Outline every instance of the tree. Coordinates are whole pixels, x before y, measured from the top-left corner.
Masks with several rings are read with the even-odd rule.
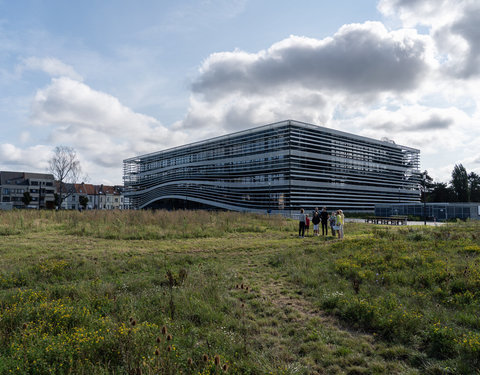
[[[25,206],[27,206],[31,203],[32,199],[30,192],[27,191],[23,193],[23,197],[21,199]]]
[[[423,209],[424,224],[426,225],[427,215],[426,205],[427,199],[427,193],[430,191],[433,184],[433,179],[429,176],[427,171],[425,169],[425,171],[421,173],[420,177],[421,177],[420,185],[419,187],[421,191],[422,195]]]
[[[469,190],[468,175],[466,170],[462,164],[455,165],[455,166],[452,172],[452,177],[451,184],[455,194],[456,202],[469,202]]]
[[[426,192],[432,191],[430,190],[433,189],[434,185],[433,178],[429,175],[427,170],[425,170],[425,171],[421,173],[422,183],[422,187],[424,187]]]
[[[77,157],[76,152],[73,148],[65,146],[58,146],[54,149],[52,158],[49,161],[49,170],[52,174],[58,183],[59,187],[58,201],[57,203],[60,210],[61,205],[66,196],[65,183],[76,183],[81,172],[80,162]]]
[[[87,203],[88,205],[89,200],[87,196],[82,195],[80,196],[79,197],[79,201],[80,205],[84,208],[82,209],[86,209]]]
[[[470,201],[473,202],[480,202],[480,175],[476,174],[475,172],[471,172],[468,176],[469,192]]]
[[[433,188],[434,187],[433,178],[429,175],[427,170],[424,170],[426,171],[420,173],[420,182],[419,187],[421,194],[421,201],[423,202],[430,201],[430,197],[429,193]]]
[[[431,202],[451,202],[455,200],[455,194],[452,188],[448,187],[446,183],[438,182],[437,183],[433,183],[432,187],[428,195],[427,201]]]

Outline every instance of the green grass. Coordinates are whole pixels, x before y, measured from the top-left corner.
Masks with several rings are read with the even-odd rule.
[[[108,212],[58,212],[15,211],[0,213],[0,374],[204,374],[227,373],[260,374],[480,374],[480,223],[468,222],[436,227],[382,227],[358,223],[346,224],[344,241],[318,237],[297,238],[297,222],[280,217],[221,212],[156,211]]]

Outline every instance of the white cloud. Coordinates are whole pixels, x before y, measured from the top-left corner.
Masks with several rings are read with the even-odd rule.
[[[380,0],[377,7],[380,12],[387,16],[399,18],[405,27],[414,27],[418,25],[424,25],[428,26],[437,25],[442,25],[450,22],[453,17],[457,17],[464,5],[465,1],[453,0]]]
[[[48,164],[48,160],[51,155],[51,148],[43,145],[39,145],[28,147],[24,149],[18,147],[12,144],[4,143],[6,144],[0,144],[0,169],[5,170],[11,170],[15,167],[15,170],[36,171],[46,171]]]
[[[72,66],[66,64],[59,60],[55,58],[50,57],[44,58],[32,57],[28,57],[30,58],[23,59],[21,63],[17,68],[17,70],[20,74],[21,72],[30,70],[35,71],[42,71],[46,73],[52,77],[68,77],[79,81],[83,80],[80,74],[78,74]]]
[[[333,125],[331,121],[341,109],[344,115],[357,114],[373,103],[394,97],[409,95],[427,82],[436,66],[431,38],[417,34],[415,30],[388,31],[380,22],[368,22],[363,24],[344,25],[333,37],[320,40],[311,38],[292,36],[274,44],[270,48],[254,53],[239,51],[215,53],[209,56],[201,66],[198,77],[193,83],[189,111],[185,119],[175,126],[179,129],[195,129],[209,135],[217,134],[290,118],[325,125]]]
[[[431,176],[441,181],[448,181],[454,164],[463,163],[469,171],[480,171],[480,165],[474,163],[473,156],[478,154],[476,145],[480,137],[480,130],[476,125],[477,121],[466,113],[455,107],[438,108],[415,104],[413,105],[404,105],[397,108],[382,107],[377,109],[371,109],[367,114],[342,120],[336,125],[342,129],[348,129],[352,132],[376,139],[386,137],[393,140],[398,144],[404,145],[420,149],[421,153],[421,169],[428,169]]]
[[[368,115],[356,118],[349,119],[349,126],[358,128],[360,133],[370,137],[377,138],[385,137],[392,138],[398,143],[420,148],[424,154],[435,153],[440,149],[449,152],[459,148],[469,140],[471,136],[466,132],[473,125],[473,121],[467,114],[455,107],[443,108],[436,108],[417,105],[401,106],[396,109],[381,108],[369,111]]]
[[[402,92],[416,88],[429,70],[429,39],[417,34],[414,30],[389,31],[379,22],[368,22],[364,24],[355,24],[343,26],[333,37],[321,40],[294,36],[274,44],[267,50],[254,54],[250,54],[240,51],[213,54],[202,65],[199,78],[193,83],[193,91],[204,95],[207,100],[233,93],[252,94],[273,94],[279,88],[287,86],[300,87],[331,92],[340,91],[357,94],[388,92]]]
[[[480,3],[476,0],[381,0],[377,8],[384,14],[391,17],[397,17],[405,27],[414,27],[418,25],[428,26],[430,34],[435,42],[444,64],[444,72],[459,78],[466,79],[480,75],[480,27]]]
[[[97,166],[96,170],[88,171],[89,176],[102,180],[106,177],[101,170],[110,170],[108,178],[118,182],[121,172],[123,159],[139,154],[151,152],[176,145],[185,141],[188,137],[185,133],[178,131],[173,131],[162,125],[154,118],[137,113],[122,104],[115,97],[93,89],[84,83],[63,77],[53,79],[49,86],[37,92],[32,105],[32,121],[38,126],[42,126],[49,131],[49,143],[54,145],[65,144],[74,147],[85,162]]]
[[[204,137],[211,136],[290,118],[334,128],[379,139],[385,136],[394,139],[397,143],[422,149],[422,165],[448,165],[450,161],[468,158],[469,150],[476,147],[470,142],[480,135],[478,127],[478,87],[472,79],[466,80],[453,74],[451,57],[446,59],[434,35],[422,35],[412,29],[387,30],[380,22],[368,22],[363,24],[345,25],[331,37],[322,40],[292,36],[256,53],[248,53],[243,51],[223,52],[210,55],[201,66],[198,77],[193,83],[189,111],[184,120],[176,124],[176,129],[194,129]],[[437,11],[433,6],[411,9],[431,13],[432,21]],[[440,167],[437,176],[447,177]],[[462,19],[458,10],[456,20]],[[453,22],[446,17],[444,23]],[[397,1],[405,5],[409,1]]]

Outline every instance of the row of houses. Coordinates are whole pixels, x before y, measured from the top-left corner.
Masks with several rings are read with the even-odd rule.
[[[88,209],[124,209],[123,187],[119,186],[95,185],[82,183],[80,184],[65,184],[65,188],[66,196],[62,203],[62,209],[83,209],[81,202],[81,197],[87,197],[88,201],[85,208]]]
[[[66,209],[124,209],[123,186],[96,185],[83,183],[79,184],[64,184],[60,185],[54,178],[52,174],[22,172],[0,171],[0,209],[24,208],[47,209],[53,209],[57,208],[58,202],[57,198],[60,194],[63,198],[61,209]],[[29,199],[25,199],[25,193],[28,193]],[[85,207],[81,204],[86,202]]]

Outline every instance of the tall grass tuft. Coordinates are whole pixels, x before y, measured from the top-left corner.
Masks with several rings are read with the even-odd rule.
[[[82,212],[62,210],[57,212],[53,211],[22,211],[4,211],[0,216],[0,235],[24,234],[30,232],[39,232],[46,229],[53,220],[66,234],[111,239],[136,240],[151,240],[191,238],[205,238],[222,236],[226,233],[263,233],[273,230],[291,230],[292,222],[280,216],[267,216],[258,214],[227,212],[187,211],[182,210],[174,211],[157,210],[119,211],[99,211],[95,210]]]

